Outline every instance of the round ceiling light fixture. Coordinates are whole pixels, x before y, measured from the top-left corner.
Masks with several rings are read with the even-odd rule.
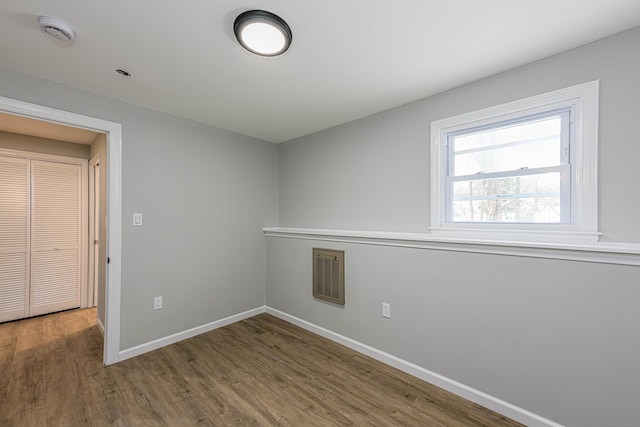
[[[57,39],[65,41],[72,41],[75,37],[75,30],[70,26],[64,22],[56,18],[48,16],[38,16],[38,22],[42,31],[48,34]]]
[[[237,39],[244,48],[255,54],[263,56],[276,56],[285,52],[290,46],[292,39],[292,33],[290,28],[284,20],[275,14],[262,10],[249,10],[239,15],[234,22],[234,31]]]

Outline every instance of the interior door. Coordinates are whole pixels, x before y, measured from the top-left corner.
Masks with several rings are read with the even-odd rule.
[[[81,217],[82,213],[81,198],[81,169],[80,165],[33,160],[31,165],[32,191],[31,244],[31,263],[30,316],[33,316],[80,306],[81,264]]]
[[[29,203],[29,160],[9,157],[0,157],[0,322],[22,318],[28,316],[29,276]]]

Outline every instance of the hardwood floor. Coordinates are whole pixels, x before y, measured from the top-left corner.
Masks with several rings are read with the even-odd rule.
[[[0,325],[0,426],[194,426],[365,426],[515,426],[520,424],[374,360],[267,314],[254,317],[108,367],[102,365],[102,337],[95,324],[95,309],[64,312]]]

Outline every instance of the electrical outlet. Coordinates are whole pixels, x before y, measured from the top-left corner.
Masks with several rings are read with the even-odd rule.
[[[391,318],[390,305],[389,303],[382,303],[382,316],[386,318]]]
[[[162,309],[163,305],[162,298],[162,296],[159,296],[154,298],[154,310]]]

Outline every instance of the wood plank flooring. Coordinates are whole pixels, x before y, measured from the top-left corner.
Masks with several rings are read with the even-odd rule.
[[[95,309],[85,309],[54,314],[0,325],[0,426],[11,426],[232,426],[516,426],[520,424],[374,360],[267,314],[254,317],[108,367],[102,365],[102,337],[95,324]]]

